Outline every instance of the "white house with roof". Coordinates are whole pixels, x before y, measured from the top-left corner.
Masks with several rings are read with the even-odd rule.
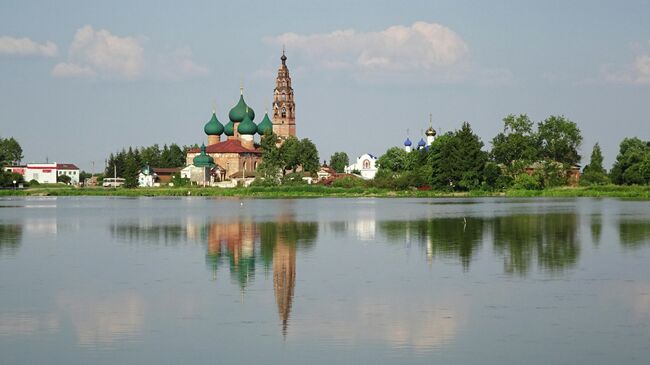
[[[42,184],[51,183],[57,183],[57,177],[63,175],[70,176],[70,184],[79,185],[79,180],[80,170],[76,165],[67,163],[33,163],[23,166],[7,166],[4,170],[20,173],[27,182],[34,180]]]
[[[374,179],[378,169],[376,165],[377,157],[367,153],[358,157],[355,163],[345,167],[345,173],[353,173],[353,171],[359,171],[360,175],[363,179],[369,180]]]

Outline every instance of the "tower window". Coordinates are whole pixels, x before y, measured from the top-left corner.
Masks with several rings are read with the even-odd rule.
[[[286,109],[284,106],[281,110],[281,115],[284,119],[286,116]]]

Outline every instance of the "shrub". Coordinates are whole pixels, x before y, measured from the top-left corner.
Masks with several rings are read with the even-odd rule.
[[[302,179],[302,174],[300,173],[290,173],[282,177],[281,181],[282,185],[304,185],[308,183],[306,181]]]
[[[513,188],[517,190],[542,190],[542,185],[540,176],[536,174],[532,175],[526,173],[522,173],[517,175],[514,181]]]
[[[365,187],[366,185],[365,181],[363,179],[351,176],[346,176],[339,179],[334,180],[331,185],[333,187],[346,188]]]

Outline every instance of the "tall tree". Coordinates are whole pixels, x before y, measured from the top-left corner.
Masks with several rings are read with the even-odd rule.
[[[16,139],[12,137],[5,139],[0,137],[0,165],[19,164],[23,157],[23,152],[22,148]]]
[[[269,131],[264,135],[262,136],[260,146],[262,153],[262,160],[258,166],[257,171],[259,175],[264,181],[265,184],[271,184],[275,185],[279,184],[285,164],[280,149],[277,145],[278,139],[277,135]]]
[[[314,143],[308,138],[305,138],[300,141],[299,156],[299,162],[302,167],[303,171],[309,172],[313,174],[317,172],[319,167],[319,160],[320,162],[318,151]]]
[[[493,161],[506,167],[509,175],[514,176],[521,172],[524,167],[537,160],[539,156],[538,139],[536,133],[533,132],[533,122],[524,114],[517,116],[511,114],[503,119],[504,127],[503,131],[493,138],[492,145],[491,157]]]
[[[584,167],[583,171],[583,175],[581,179],[581,183],[588,185],[600,185],[605,184],[609,182],[606,171],[603,166],[603,158],[601,149],[598,143],[596,143],[593,148],[591,156],[590,163]]]
[[[349,158],[346,152],[335,152],[330,158],[330,165],[337,173],[341,173],[345,171],[345,167],[349,165]]]
[[[646,142],[635,137],[633,138],[626,138],[621,142],[619,152],[610,174],[612,181],[617,184],[645,184],[650,182],[650,175],[647,180],[644,176],[644,161],[650,160],[650,142]]]
[[[432,166],[432,182],[435,187],[442,189],[467,190],[474,189],[479,187],[483,177],[483,170],[487,161],[487,153],[482,150],[483,144],[478,136],[474,134],[469,123],[464,122],[460,130],[438,137],[431,146],[429,159]]]
[[[582,141],[581,132],[575,123],[562,116],[551,116],[538,124],[538,138],[541,149],[541,157],[568,165],[574,165],[579,164],[581,157],[577,151]]]
[[[280,149],[280,153],[285,164],[283,171],[284,170],[290,170],[294,173],[300,164],[301,143],[296,137],[291,136],[282,143]]]

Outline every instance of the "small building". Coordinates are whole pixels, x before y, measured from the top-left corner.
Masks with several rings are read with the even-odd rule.
[[[335,170],[332,168],[328,166],[324,165],[322,165],[316,174],[317,174],[317,180],[320,181],[324,181],[337,174]]]
[[[76,165],[68,163],[34,163],[20,166],[8,166],[3,169],[7,171],[21,174],[26,182],[34,180],[42,184],[52,183],[51,184],[57,183],[57,177],[64,175],[70,177],[70,183],[73,185],[79,185],[79,180],[80,170]]]
[[[364,179],[369,180],[374,179],[378,169],[376,166],[377,157],[367,153],[358,157],[356,162],[354,164],[345,167],[345,172],[349,174],[353,173],[353,171],[359,171],[360,176]]]

